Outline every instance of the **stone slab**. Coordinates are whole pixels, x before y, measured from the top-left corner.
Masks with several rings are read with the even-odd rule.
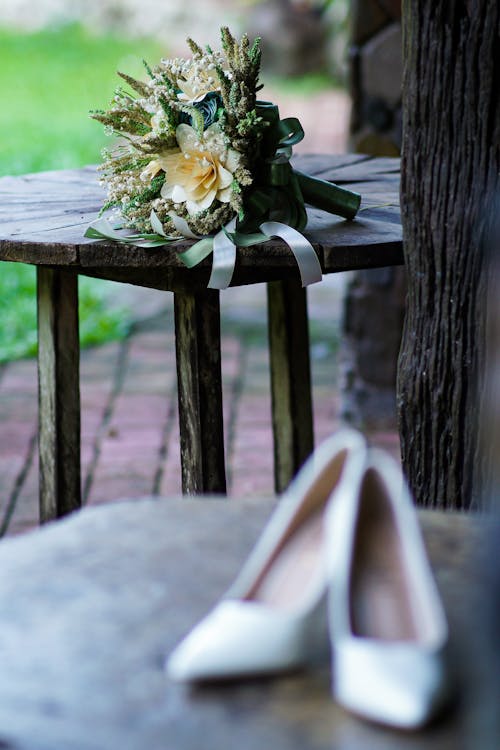
[[[353,43],[357,45],[363,43],[386,25],[390,21],[390,17],[386,11],[377,0],[351,0],[350,17],[350,35]]]
[[[400,23],[394,23],[386,27],[370,40],[363,48],[361,53],[362,86],[365,96],[379,98],[393,106],[399,103],[401,98],[402,62],[402,32]]]

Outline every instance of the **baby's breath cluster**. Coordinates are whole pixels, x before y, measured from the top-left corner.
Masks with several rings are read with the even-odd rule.
[[[118,88],[108,110],[91,112],[91,116],[102,123],[110,134],[120,136],[117,145],[103,153],[102,178],[108,189],[108,200],[104,208],[117,210],[128,225],[143,233],[152,232],[150,220],[151,210],[155,212],[168,234],[175,234],[172,221],[177,217],[186,221],[192,231],[204,235],[218,230],[234,216],[241,213],[246,189],[252,184],[252,171],[263,124],[256,111],[256,96],[260,66],[259,39],[251,45],[246,35],[238,42],[226,28],[222,28],[222,51],[204,50],[191,40],[187,40],[193,56],[188,59],[166,59],[152,69],[146,65],[149,81],[139,81],[123,73],[119,74],[129,88]]]

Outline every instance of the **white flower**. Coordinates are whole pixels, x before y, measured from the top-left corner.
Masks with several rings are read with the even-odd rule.
[[[161,191],[161,196],[177,203],[184,203],[190,215],[194,215],[210,207],[215,199],[223,203],[229,203],[234,171],[238,168],[240,159],[238,152],[226,146],[222,132],[218,124],[215,123],[205,130],[201,138],[191,126],[184,124],[177,126],[176,137],[181,151],[171,152],[156,162],[166,171],[166,179]]]
[[[203,100],[210,92],[220,91],[220,87],[213,77],[190,76],[188,79],[178,79],[177,83],[181,90],[177,95],[179,101],[191,104],[197,103]]]
[[[165,114],[162,109],[155,111],[151,119],[151,126],[154,132],[159,134],[163,133],[166,129],[168,124],[166,118]]]
[[[216,65],[224,69],[228,66],[220,53],[211,53],[199,57],[197,56],[184,62],[180,67],[175,70],[177,86],[181,90],[177,95],[178,99],[183,102],[193,104],[202,101],[206,95],[212,92],[220,92],[220,84],[216,69]],[[229,75],[227,69],[225,74]]]

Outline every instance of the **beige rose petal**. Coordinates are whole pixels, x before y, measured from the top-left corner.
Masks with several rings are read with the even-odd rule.
[[[217,169],[218,175],[218,183],[219,189],[224,189],[231,185],[233,180],[233,175],[228,170],[224,168],[219,161]]]
[[[223,190],[219,190],[217,194],[217,198],[220,202],[225,203],[226,203],[230,202],[232,191],[231,185]]]
[[[168,199],[172,199],[172,195],[175,188],[175,185],[169,184],[165,182],[162,187],[160,193],[162,197]]]
[[[201,211],[209,208],[216,196],[217,191],[215,190],[210,190],[202,200],[198,202],[198,206],[199,206],[198,210]]]
[[[188,197],[185,188],[177,184],[173,187],[171,199],[176,203],[181,203],[187,200]]]
[[[224,160],[225,167],[232,173],[238,168],[240,161],[240,156],[238,152],[233,149],[228,149],[227,154]]]
[[[214,190],[208,193],[202,201],[196,201],[187,200],[186,205],[189,215],[194,215],[208,208],[209,208],[216,196],[216,191]]]
[[[141,173],[140,176],[141,179],[144,180],[150,179],[151,180],[157,175],[159,171],[161,171],[162,167],[158,160],[152,160],[144,169]]]
[[[217,185],[218,185],[217,174],[215,168],[212,168],[203,178],[200,184],[203,188],[207,189],[211,189]]]
[[[178,149],[173,149],[167,154],[159,157],[157,161],[160,165],[162,169],[166,172],[170,169],[174,168],[179,162],[179,160],[182,156],[182,152]]]

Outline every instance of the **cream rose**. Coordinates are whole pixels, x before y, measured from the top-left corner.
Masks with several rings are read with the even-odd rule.
[[[210,207],[215,199],[223,203],[229,202],[234,171],[238,168],[240,157],[236,151],[227,147],[219,126],[214,122],[200,137],[192,127],[184,123],[177,127],[176,136],[180,151],[170,153],[155,161],[155,166],[149,165],[148,169],[154,170],[158,164],[167,173],[161,192],[162,197],[170,199],[177,203],[185,203],[188,213],[194,215]]]

